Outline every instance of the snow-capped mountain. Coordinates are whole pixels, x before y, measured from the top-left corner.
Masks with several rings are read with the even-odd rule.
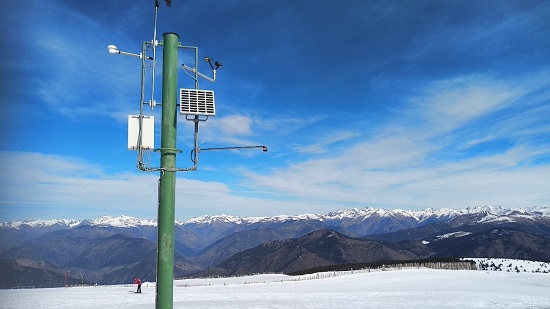
[[[523,208],[506,209],[499,206],[485,206],[462,209],[451,209],[445,208],[437,209],[429,208],[422,210],[407,210],[397,209],[389,210],[382,208],[357,208],[335,211],[324,214],[281,215],[270,217],[246,217],[223,214],[219,215],[207,215],[191,218],[185,221],[176,221],[176,225],[191,226],[219,224],[225,224],[246,225],[264,223],[279,223],[295,221],[304,221],[335,222],[345,220],[366,220],[370,218],[387,218],[392,219],[399,218],[409,220],[418,224],[422,224],[448,220],[464,215],[480,215],[479,223],[499,221],[512,221],[520,219],[550,218],[550,207],[538,206]],[[101,216],[92,220],[74,220],[68,219],[34,220],[16,221],[0,223],[0,228],[19,228],[23,226],[40,228],[56,226],[63,228],[73,228],[83,224],[101,226],[109,226],[121,228],[126,228],[144,226],[156,226],[157,219],[142,219],[125,215],[117,217]]]
[[[335,252],[342,249],[345,243],[354,242],[351,238],[380,245],[380,250],[385,250],[400,259],[405,255],[411,258],[458,256],[487,256],[546,260],[549,255],[550,227],[550,212],[548,207],[538,207],[510,209],[495,206],[461,209],[390,210],[378,208],[349,209],[320,214],[284,215],[272,217],[245,217],[226,215],[210,215],[193,218],[183,222],[176,222],[174,249],[183,273],[195,269],[216,267],[232,257],[266,243],[301,238],[320,230],[328,231],[321,249],[318,242],[312,242],[300,247],[300,254],[293,255],[276,253],[282,262],[297,263],[302,253],[310,256],[310,261],[321,261]],[[88,276],[97,275],[102,271],[108,270],[99,277],[106,282],[113,282],[138,270],[137,261],[126,261],[127,257],[141,256],[134,250],[152,252],[150,258],[139,260],[154,275],[154,268],[149,260],[154,261],[155,245],[157,239],[156,220],[147,220],[126,216],[113,217],[102,216],[92,220],[39,220],[17,221],[0,224],[0,259],[12,266],[15,260],[26,259],[64,267],[86,269]],[[123,266],[112,263],[108,258],[116,252],[125,257]],[[351,244],[343,256],[366,256]],[[331,231],[338,232],[343,243],[336,242]],[[342,258],[334,261],[352,262]],[[286,248],[294,253],[295,246]]]
[[[91,225],[107,227],[107,226],[123,228],[145,226],[156,226],[156,219],[141,219],[129,216],[123,216],[114,217],[108,216],[101,216],[95,219],[91,220],[56,219],[46,220],[35,220],[15,221],[0,223],[0,228],[10,228],[19,229],[24,227],[27,228],[47,228],[51,227],[66,228],[73,228],[82,225]]]
[[[32,220],[16,221],[6,222],[0,223],[0,228],[14,228],[18,229],[22,226],[37,228],[51,227],[56,225],[62,227],[71,228],[79,225],[82,221],[77,220],[59,219],[54,219],[50,220]]]
[[[356,208],[336,211],[325,214],[315,214],[285,215],[270,217],[245,217],[226,215],[208,215],[192,218],[182,223],[185,225],[198,225],[219,223],[242,224],[247,224],[307,220],[314,220],[324,222],[353,219],[360,219],[364,220],[371,217],[388,218],[407,218],[420,223],[432,220],[448,220],[463,215],[484,215],[480,222],[493,220],[500,217],[517,218],[528,218],[545,217],[550,218],[550,207],[538,207],[508,209],[498,206],[486,206],[480,207],[468,208],[460,210],[443,208],[439,209],[428,208],[424,210],[400,210],[402,209],[389,210],[382,208],[366,208],[360,209]]]
[[[283,215],[271,217],[246,217],[227,215],[208,215],[192,218],[184,222],[176,222],[176,249],[186,256],[191,256],[199,254],[215,243],[236,233],[246,233],[247,237],[255,233],[254,239],[241,244],[239,248],[246,248],[268,240],[300,237],[319,229],[331,229],[351,237],[368,237],[392,241],[415,240],[413,239],[427,240],[439,235],[461,231],[466,233],[480,231],[493,226],[503,226],[525,230],[531,233],[550,234],[550,207],[537,207],[508,209],[497,206],[460,209],[440,209],[410,210],[374,208],[351,209],[335,211],[324,214]],[[145,238],[156,243],[156,220],[122,216],[116,217],[102,216],[92,220],[36,220],[8,222],[0,224],[0,252],[19,245],[28,240],[59,230],[81,230],[86,226],[103,229],[133,237]],[[223,253],[220,258],[226,257]],[[275,233],[266,230],[277,231]]]
[[[101,216],[91,221],[90,220],[90,225],[103,226],[110,226],[114,227],[125,228],[143,226],[157,226],[157,219],[140,219],[133,217],[123,215],[118,217],[105,216]]]

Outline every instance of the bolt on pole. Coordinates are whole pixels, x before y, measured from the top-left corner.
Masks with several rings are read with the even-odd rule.
[[[176,111],[177,81],[178,35],[174,33],[164,33],[162,92],[161,148],[159,190],[158,221],[158,241],[156,303],[156,309],[173,309],[174,252],[175,197],[176,171],[176,136],[177,122]]]

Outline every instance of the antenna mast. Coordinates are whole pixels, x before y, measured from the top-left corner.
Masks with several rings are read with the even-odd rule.
[[[156,59],[156,47],[158,44],[156,37],[157,37],[157,23],[158,15],[159,1],[155,0],[155,8],[154,25],[153,38],[151,43],[152,43],[153,58],[152,63],[152,73],[151,78],[152,82],[151,87],[151,99],[149,103],[152,111],[153,109],[154,111],[154,107],[156,104],[154,97],[155,77]],[[167,4],[170,8],[170,1],[167,0]]]

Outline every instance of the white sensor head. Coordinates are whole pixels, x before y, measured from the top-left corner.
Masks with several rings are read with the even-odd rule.
[[[109,45],[108,48],[110,54],[115,54],[119,53],[118,49],[117,48],[115,45]]]

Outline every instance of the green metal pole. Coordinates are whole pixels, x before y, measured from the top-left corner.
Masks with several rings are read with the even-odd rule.
[[[176,136],[177,120],[176,113],[177,79],[177,56],[179,35],[173,33],[164,33],[162,94],[161,155],[161,173],[159,183],[158,233],[157,281],[156,290],[156,309],[169,309],[173,308],[174,250],[175,199],[176,172],[174,170],[176,166]]]

